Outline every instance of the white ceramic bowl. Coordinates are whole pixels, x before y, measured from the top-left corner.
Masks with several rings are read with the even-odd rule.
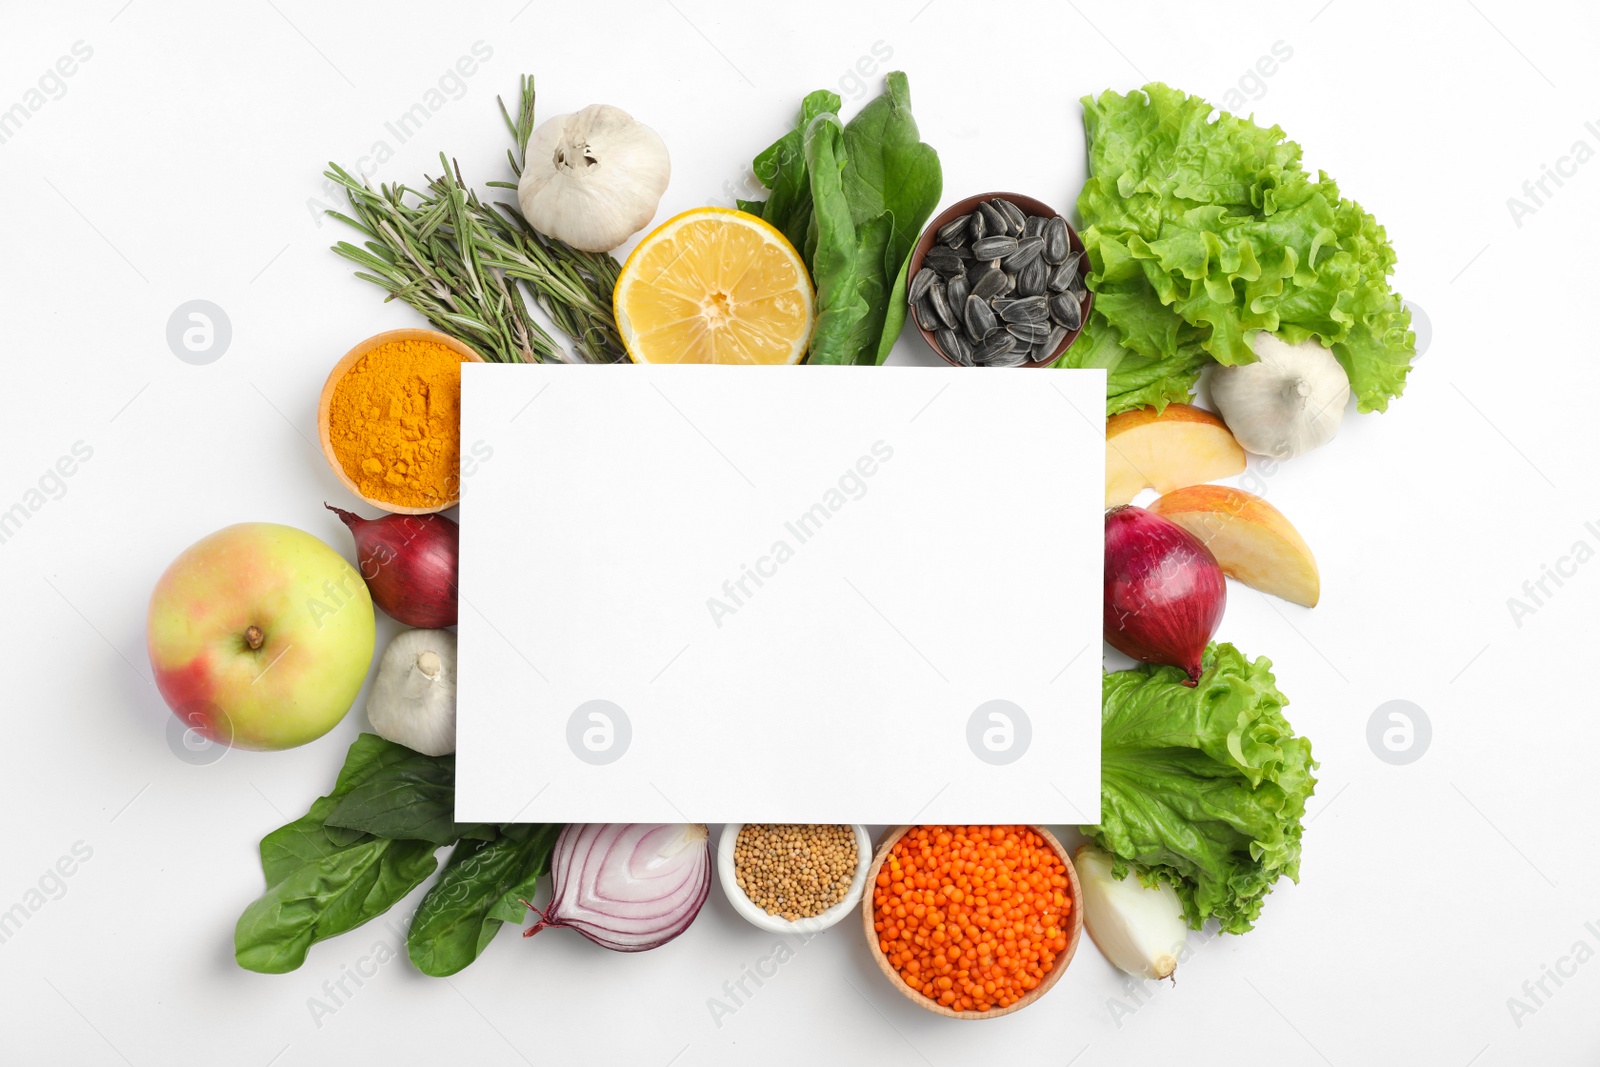
[[[819,915],[792,921],[770,914],[754,903],[737,883],[735,870],[734,851],[742,824],[725,824],[719,844],[717,860],[718,875],[724,894],[739,914],[756,927],[776,933],[814,933],[831,927],[857,908],[862,898],[869,868],[873,861],[873,843],[865,825],[850,824],[856,839],[858,855],[854,877],[844,898]]]

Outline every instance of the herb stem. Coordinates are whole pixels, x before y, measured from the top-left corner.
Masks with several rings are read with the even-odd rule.
[[[326,175],[346,191],[352,214],[331,210],[326,213],[364,235],[363,247],[341,240],[332,250],[357,266],[356,277],[373,284],[417,310],[437,328],[464,341],[490,361],[612,363],[627,359],[612,313],[611,298],[621,266],[610,254],[581,252],[534,230],[512,204],[486,203],[464,182],[459,164],[440,153],[441,175],[417,190],[400,184],[373,187],[332,162]],[[520,176],[526,143],[534,125],[534,81],[523,75],[516,118],[498,101],[515,146],[507,152],[512,174]],[[557,344],[531,312],[537,306],[572,343],[570,353]],[[489,187],[515,190],[515,183],[495,181]]]

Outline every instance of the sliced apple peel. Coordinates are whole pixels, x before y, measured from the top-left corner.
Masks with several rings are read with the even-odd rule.
[[[1183,527],[1209,548],[1225,574],[1255,589],[1307,607],[1315,607],[1320,597],[1320,576],[1314,556],[1302,536],[1277,508],[1257,495],[1229,486],[1200,484],[1186,487],[1165,494],[1149,505],[1149,510]]]
[[[1162,493],[1243,473],[1246,465],[1245,453],[1221,419],[1212,413],[1187,404],[1170,404],[1158,415],[1152,407],[1118,413],[1106,421],[1106,508],[1130,503],[1139,492],[1150,487]]]

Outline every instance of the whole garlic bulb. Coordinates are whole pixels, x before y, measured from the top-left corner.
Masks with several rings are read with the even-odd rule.
[[[431,757],[453,753],[456,746],[456,675],[457,637],[452,631],[439,629],[410,629],[397,634],[384,651],[366,703],[368,720],[381,737]]]
[[[539,125],[529,138],[517,194],[522,214],[534,229],[583,251],[604,252],[616,247],[651,221],[670,178],[670,162],[665,143],[652,129],[636,121],[626,112],[611,105],[591,105],[577,112],[552,118]]]
[[[1350,394],[1348,376],[1332,352],[1313,337],[1292,345],[1265,331],[1255,332],[1249,341],[1259,360],[1252,364],[1217,367],[1210,380],[1210,396],[1239,444],[1249,452],[1280,459],[1290,459],[1330,441],[1339,430]]]

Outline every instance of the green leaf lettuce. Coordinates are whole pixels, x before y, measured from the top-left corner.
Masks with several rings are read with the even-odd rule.
[[[1281,712],[1288,701],[1277,688],[1266,657],[1249,661],[1229,643],[1209,646],[1198,685],[1186,688],[1182,670],[1147,665],[1104,675],[1102,737],[1102,823],[1083,832],[1116,858],[1118,875],[1130,868],[1148,883],[1167,880],[1177,889],[1190,925],[1197,928],[1214,915],[1225,932],[1242,933],[1251,929],[1273,884],[1281,877],[1298,878],[1303,816],[1316,782],[1310,741],[1295,734]]]
[[[1108,412],[1184,399],[1207,358],[1229,366],[1256,361],[1246,339],[1253,330],[1270,330],[1292,344],[1316,336],[1342,363],[1361,411],[1383,411],[1402,392],[1416,346],[1408,312],[1388,283],[1396,258],[1383,228],[1324,173],[1312,176],[1301,166],[1301,149],[1276,126],[1261,128],[1249,119],[1217,112],[1203,99],[1154,82],[1140,91],[1083,98],[1090,176],[1077,201],[1096,299],[1089,329],[1098,346],[1080,339],[1061,364],[1065,366],[1103,365],[1109,370]],[[1113,343],[1127,349],[1123,358],[1099,347]]]

